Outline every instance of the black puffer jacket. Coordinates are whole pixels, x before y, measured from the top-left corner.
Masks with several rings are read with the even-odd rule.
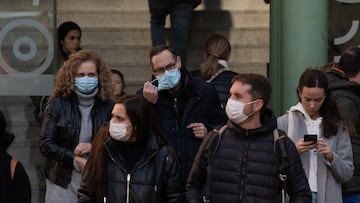
[[[330,82],[330,88],[332,95],[336,101],[339,107],[344,113],[350,121],[356,130],[356,135],[352,135],[351,138],[354,160],[353,159],[354,167],[354,175],[351,180],[346,183],[342,185],[343,194],[347,194],[360,193],[360,84],[353,82],[349,81],[343,74],[335,70],[331,70],[333,71],[327,73],[328,78]]]
[[[235,125],[229,120],[228,127],[222,135],[221,141],[219,145],[210,144],[209,150],[206,150],[207,141],[205,139],[195,159],[190,175],[188,179],[187,190],[187,200],[192,203],[200,202],[204,196],[213,203],[234,202],[263,202],[276,203],[281,202],[281,182],[278,177],[279,173],[279,166],[276,160],[274,150],[274,140],[273,131],[276,127],[276,119],[270,110],[266,110],[262,115],[262,125],[260,128],[248,130],[242,129]],[[285,145],[288,153],[289,163],[289,168],[287,182],[288,193],[291,198],[291,202],[311,202],[311,195],[306,176],[302,168],[302,164],[293,142],[286,136]],[[209,167],[208,165],[208,154],[215,152]]]
[[[77,96],[74,94],[66,98],[60,97],[54,97],[50,102],[48,115],[45,119],[40,139],[40,150],[42,154],[46,159],[44,171],[45,173],[45,177],[54,183],[64,188],[70,183],[73,169],[74,149],[79,142],[79,135],[81,127],[81,114],[78,108],[78,101]],[[93,131],[92,135],[93,137],[101,126],[110,120],[113,106],[113,102],[109,100],[103,101],[96,97],[91,113]]]
[[[185,190],[178,161],[175,153],[169,145],[165,145],[159,138],[152,133],[148,133],[149,139],[144,153],[140,159],[135,163],[134,167],[135,168],[128,172],[124,159],[120,153],[119,144],[110,139],[105,144],[106,153],[105,160],[105,181],[105,187],[104,196],[107,202],[142,203],[140,202],[153,203],[181,203],[185,202]],[[79,193],[79,203],[84,203],[97,202],[94,194],[90,194],[85,184],[86,180],[83,180]],[[88,178],[85,173],[84,179]]]

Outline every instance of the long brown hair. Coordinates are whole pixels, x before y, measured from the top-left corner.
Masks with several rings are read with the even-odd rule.
[[[52,93],[52,97],[58,96],[67,97],[74,93],[75,89],[74,80],[77,73],[77,69],[83,62],[87,61],[91,61],[95,63],[97,70],[99,82],[98,87],[99,89],[98,96],[103,100],[111,99],[112,93],[111,74],[109,69],[105,62],[95,52],[87,50],[81,50],[81,51],[71,54],[69,60],[66,61],[59,70],[55,78],[55,85]]]
[[[220,59],[228,61],[231,51],[231,46],[227,38],[223,36],[218,34],[214,34],[206,41],[205,48],[204,47],[205,60],[201,65],[200,74],[200,78],[203,80],[207,80],[211,78],[219,69],[224,68],[224,67],[218,64],[217,60]]]
[[[126,112],[132,125],[134,130],[132,135],[136,137],[136,142],[139,142],[139,144],[144,145],[148,142],[148,133],[149,129],[153,131],[155,135],[159,136],[163,143],[167,145],[167,141],[158,121],[157,121],[151,108],[147,101],[141,96],[137,95],[125,95],[113,101],[117,104],[122,104],[125,106]],[[101,201],[104,189],[104,160],[105,152],[104,145],[106,141],[110,139],[108,130],[109,126],[104,126],[99,130],[94,139],[92,143],[92,147],[90,155],[85,168],[84,180],[83,180],[88,187],[90,194],[95,194],[98,201]]]

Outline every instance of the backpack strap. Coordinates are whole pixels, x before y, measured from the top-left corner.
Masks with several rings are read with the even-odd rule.
[[[17,160],[15,159],[11,159],[10,167],[11,173],[11,179],[14,180],[14,176],[15,170],[17,164]]]
[[[207,172],[208,174],[206,178],[206,181],[203,188],[202,201],[205,203],[210,202],[209,198],[210,190],[209,192],[210,187],[209,182],[209,174],[211,170],[211,163],[213,160],[216,152],[221,142],[222,137],[223,133],[227,128],[227,125],[223,125],[219,130],[214,129],[212,133],[208,134],[209,138],[209,140],[206,144],[205,150],[207,151],[207,157],[206,155],[207,161]]]
[[[213,161],[216,151],[218,148],[220,144],[223,132],[227,129],[227,125],[225,125],[221,127],[220,130],[215,130],[217,133],[214,134],[212,139],[211,137],[209,141],[207,144],[206,148],[208,151],[208,166]],[[216,143],[215,145],[214,139],[217,138],[218,138]],[[214,147],[210,147],[210,145],[214,145]]]
[[[286,137],[285,132],[277,130],[276,128],[273,132],[274,138],[274,151],[276,159],[278,163],[279,169],[279,178],[282,182],[282,199],[284,200],[286,199],[287,189],[286,183],[288,172],[289,166],[289,162],[285,143],[285,139]],[[280,131],[281,135],[278,135]]]

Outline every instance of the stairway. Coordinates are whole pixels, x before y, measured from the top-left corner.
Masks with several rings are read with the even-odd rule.
[[[141,0],[124,1],[126,0],[89,1],[86,5],[80,1],[61,0],[58,4],[58,24],[68,20],[76,21],[83,28],[82,43],[82,47],[86,49],[91,49],[101,54],[110,67],[118,69],[124,73],[127,86],[127,92],[134,93],[144,82],[150,78],[151,74],[149,70],[149,51],[151,47],[149,16],[147,1]],[[227,36],[232,46],[232,53],[230,59],[230,68],[238,72],[250,72],[266,74],[266,63],[268,62],[269,36],[269,6],[261,0],[205,0],[194,12],[189,34],[188,57],[188,69],[191,70],[197,69],[203,59],[203,54],[202,50],[206,40],[211,34],[218,33]],[[166,27],[169,28],[170,24],[168,20]]]

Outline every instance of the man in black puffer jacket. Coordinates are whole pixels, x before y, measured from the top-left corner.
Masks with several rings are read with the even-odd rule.
[[[356,130],[356,134],[350,137],[354,155],[354,176],[346,183],[342,185],[344,202],[357,202],[360,198],[360,47],[351,47],[342,54],[338,67],[335,66],[331,67],[329,72],[326,73],[329,80],[330,88],[332,95],[336,100],[339,107],[345,114]]]
[[[274,150],[274,137],[273,132],[277,127],[276,118],[272,111],[266,107],[270,99],[271,91],[271,86],[267,79],[263,76],[255,74],[241,74],[234,77],[230,91],[230,97],[226,106],[226,112],[229,119],[226,128],[221,134],[221,139],[210,139],[208,135],[203,142],[197,155],[188,178],[187,191],[187,198],[188,202],[210,202],[214,203],[221,202],[268,202],[270,203],[281,202],[281,197],[282,182],[279,178],[279,165]],[[294,144],[288,137],[285,137],[284,143],[288,159],[288,168],[286,184],[287,193],[290,197],[290,202],[311,202],[311,195],[306,176],[302,168],[302,164]],[[214,141],[208,143],[209,139]]]

